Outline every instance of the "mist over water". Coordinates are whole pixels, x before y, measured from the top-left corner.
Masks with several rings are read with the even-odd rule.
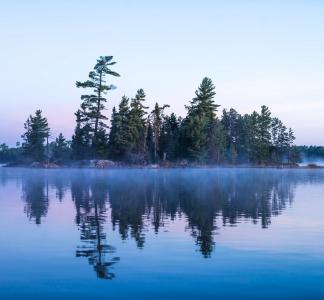
[[[301,166],[316,165],[319,166],[324,167],[324,159],[318,158],[303,158],[300,164],[299,162],[300,167]]]
[[[11,297],[45,299],[103,299],[109,295],[114,299],[128,299],[130,293],[134,299],[160,299],[188,299],[224,297],[228,299],[272,299],[278,297],[285,299],[303,299],[307,295],[320,300],[324,295],[324,288],[320,283],[324,274],[324,203],[322,196],[324,192],[324,170],[222,169],[123,170],[44,170],[0,168],[0,234],[2,238],[0,261],[3,270],[0,275],[0,297],[4,299]]]

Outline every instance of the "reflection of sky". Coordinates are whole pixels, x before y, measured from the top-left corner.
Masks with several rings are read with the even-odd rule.
[[[323,98],[324,42],[324,5],[322,1],[235,1],[166,1],[154,2],[146,0],[138,1],[22,1],[13,1],[2,1],[0,15],[0,37],[2,42],[0,59],[1,71],[0,78],[1,84],[0,139],[13,143],[19,138],[23,128],[23,123],[27,116],[37,108],[42,108],[48,117],[54,136],[61,131],[70,138],[74,125],[73,112],[78,108],[80,92],[74,86],[75,81],[84,79],[98,56],[103,54],[114,55],[118,64],[114,67],[123,77],[110,80],[119,87],[109,95],[109,109],[118,103],[123,93],[131,97],[140,86],[146,90],[150,107],[156,102],[171,104],[172,110],[181,115],[185,114],[184,105],[194,96],[194,91],[204,75],[210,76],[215,81],[217,88],[217,102],[224,108],[234,107],[243,113],[250,112],[263,104],[270,106],[274,114],[296,130],[297,144],[324,144],[322,113],[324,106]]]

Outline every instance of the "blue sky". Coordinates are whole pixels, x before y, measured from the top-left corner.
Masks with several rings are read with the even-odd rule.
[[[133,96],[138,88],[143,88],[147,94],[148,103],[151,107],[157,101],[161,104],[169,103],[172,110],[181,115],[185,114],[184,106],[193,96],[196,88],[204,76],[210,76],[217,87],[216,102],[221,105],[221,109],[233,107],[242,113],[248,113],[264,104],[270,107],[272,112],[295,130],[298,144],[324,144],[324,1],[170,1],[26,1],[0,1],[0,37],[1,41],[0,70],[1,91],[0,96],[0,142],[15,143],[23,132],[23,124],[29,114],[40,108],[48,118],[54,136],[62,131],[70,139],[74,126],[74,114],[80,103],[80,90],[75,88],[75,80],[85,80],[99,55],[113,55],[116,61],[115,70],[121,74],[121,78],[111,78],[110,82],[118,87],[109,94],[108,108],[118,104],[122,95]]]

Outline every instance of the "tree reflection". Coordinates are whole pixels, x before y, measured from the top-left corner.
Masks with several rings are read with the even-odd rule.
[[[271,222],[271,216],[280,214],[285,207],[287,202],[291,203],[296,179],[288,174],[268,173],[261,174],[252,170],[248,172],[230,171],[231,170],[217,172],[202,170],[180,171],[162,171],[157,172],[149,171],[133,171],[131,176],[125,176],[121,171],[108,179],[110,196],[111,216],[114,227],[119,226],[119,231],[123,240],[130,236],[136,240],[138,247],[143,247],[145,240],[145,230],[149,230],[145,224],[145,220],[149,220],[156,234],[169,220],[173,221],[176,216],[185,216],[188,224],[187,228],[190,232],[204,257],[210,257],[215,244],[214,239],[218,226],[233,226],[245,219],[250,219],[254,223],[260,222],[262,228],[267,228]]]
[[[97,180],[88,180],[85,178],[75,178],[71,183],[72,198],[75,203],[77,213],[76,216],[76,222],[81,233],[80,238],[83,244],[77,247],[76,254],[77,257],[86,257],[90,265],[92,265],[96,273],[98,278],[105,279],[111,279],[115,277],[114,273],[111,271],[112,267],[119,259],[118,257],[110,257],[115,252],[115,248],[106,242],[107,237],[104,231],[104,226],[106,219],[106,205],[108,197],[107,185],[103,181]]]
[[[54,172],[50,174],[24,177],[23,184],[23,197],[26,204],[25,210],[29,218],[40,224],[42,218],[46,216],[48,208],[48,183],[56,188],[56,197],[61,201],[67,195],[66,190],[70,188],[76,211],[75,221],[80,231],[81,245],[77,248],[76,257],[86,257],[96,272],[98,277],[109,279],[113,278],[112,267],[120,258],[113,256],[115,249],[107,243],[105,228],[107,218],[111,220],[113,230],[117,230],[123,240],[132,239],[136,242],[137,247],[143,248],[146,242],[145,238],[147,231],[151,230],[158,234],[162,228],[179,218],[186,220],[186,229],[193,238],[198,249],[204,257],[209,257],[215,246],[215,236],[221,226],[236,226],[241,222],[249,220],[263,228],[270,226],[272,217],[280,214],[293,200],[295,187],[298,182],[311,181],[313,176],[304,177],[297,172],[261,170],[198,170],[134,170],[86,171],[78,170],[60,173]]]
[[[22,185],[22,196],[25,202],[24,212],[25,212],[30,220],[34,220],[37,225],[41,224],[42,217],[46,217],[48,211],[49,203],[49,189],[48,182],[47,178],[41,175],[36,173],[31,176],[26,177]]]

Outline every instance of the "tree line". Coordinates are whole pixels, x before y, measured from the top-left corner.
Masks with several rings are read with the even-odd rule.
[[[235,109],[223,110],[220,116],[218,116],[220,104],[215,103],[215,86],[210,78],[205,77],[198,87],[193,98],[186,106],[187,113],[185,117],[178,116],[174,113],[167,114],[170,105],[156,103],[151,111],[146,104],[146,95],[143,89],[138,89],[134,97],[123,96],[117,108],[113,106],[109,127],[106,113],[107,93],[117,87],[107,83],[108,76],[119,77],[118,73],[112,70],[112,66],[116,64],[112,56],[101,56],[98,60],[85,81],[76,81],[76,87],[88,91],[81,96],[81,105],[75,114],[76,124],[71,141],[67,141],[61,133],[53,142],[49,142],[50,130],[47,119],[42,114],[42,110],[37,110],[34,115],[30,115],[24,125],[25,131],[22,136],[23,143],[10,151],[13,159],[24,159],[29,161],[63,163],[74,161],[97,159],[107,159],[132,164],[163,164],[174,163],[181,164],[186,163],[209,164],[239,164],[248,163],[262,165],[268,164],[296,163],[299,159],[299,151],[294,145],[295,136],[292,129],[285,126],[281,120],[272,116],[268,107],[262,106],[259,112],[255,111],[250,114],[241,115]]]

